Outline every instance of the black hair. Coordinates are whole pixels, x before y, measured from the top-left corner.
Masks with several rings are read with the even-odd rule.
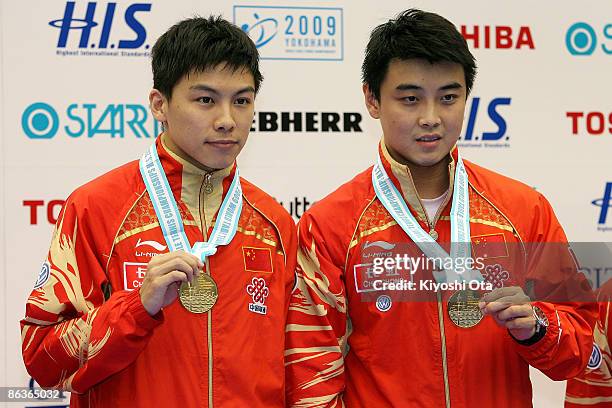
[[[389,21],[376,27],[372,32],[366,48],[365,56],[362,66],[362,79],[377,99],[380,100],[380,87],[387,73],[389,65],[392,60],[424,59],[431,63],[442,62],[451,62],[463,65],[467,94],[471,91],[476,73],[476,64],[474,56],[470,52],[466,41],[452,23],[446,19],[434,13],[426,12],[416,9],[408,9]]]
[[[174,87],[184,76],[194,72],[202,72],[224,63],[226,68],[237,70],[245,68],[252,73],[255,85],[255,92],[259,90],[263,77],[259,69],[259,56],[256,46],[246,33],[236,26],[218,16],[210,16],[209,18],[195,17],[181,21],[173,26],[158,39],[152,49],[152,66],[154,87],[170,99]]]

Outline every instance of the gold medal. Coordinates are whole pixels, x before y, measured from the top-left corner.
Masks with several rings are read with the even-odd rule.
[[[461,290],[454,293],[448,300],[448,314],[453,323],[459,327],[464,328],[469,328],[475,326],[482,320],[483,316],[478,305],[480,297],[479,292],[472,290]]]
[[[212,309],[218,297],[218,289],[216,284],[212,277],[202,271],[190,286],[187,282],[182,283],[179,290],[179,298],[182,305],[189,311],[193,313],[205,313]]]

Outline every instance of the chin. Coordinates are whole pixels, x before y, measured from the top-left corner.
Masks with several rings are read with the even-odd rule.
[[[438,158],[424,159],[414,161],[415,164],[421,167],[432,167],[437,165],[446,158],[446,155]]]
[[[208,165],[207,166],[214,169],[223,169],[228,167],[233,164],[234,160],[230,159],[224,159],[222,160],[217,160],[213,161]]]

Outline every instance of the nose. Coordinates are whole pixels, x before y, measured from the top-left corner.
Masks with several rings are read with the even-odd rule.
[[[430,129],[438,127],[440,125],[441,121],[440,117],[437,111],[435,103],[432,102],[425,105],[419,119],[419,126]]]
[[[236,123],[233,117],[232,105],[228,104],[221,104],[219,110],[218,115],[214,123],[215,130],[219,132],[228,133],[234,130]]]

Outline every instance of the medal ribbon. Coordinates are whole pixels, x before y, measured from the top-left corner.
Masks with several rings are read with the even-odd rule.
[[[151,199],[165,239],[171,251],[183,250],[196,256],[204,262],[205,257],[216,254],[217,247],[229,244],[235,235],[242,208],[242,193],[239,178],[239,172],[237,168],[228,192],[221,205],[213,231],[207,242],[196,242],[192,248],[184,230],[184,225],[176,202],[159,158],[155,144],[153,144],[143,156],[139,162],[140,171],[148,193]]]
[[[457,259],[463,259],[465,264],[465,259],[471,256],[471,249],[469,215],[468,177],[462,159],[458,157],[454,181],[454,188],[451,212],[451,250],[450,256],[419,224],[410,211],[402,196],[390,179],[383,166],[379,154],[372,172],[372,182],[376,195],[393,218],[428,258],[439,259],[445,259],[452,258],[455,265]],[[482,275],[476,270],[467,270],[461,274],[453,270],[448,270],[441,272],[433,271],[437,282],[446,282],[474,280],[483,281]]]

